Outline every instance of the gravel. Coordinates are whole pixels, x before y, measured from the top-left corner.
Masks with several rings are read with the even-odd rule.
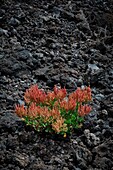
[[[3,170],[83,170],[113,170],[113,56],[112,58],[113,52],[113,1],[109,0],[94,0],[90,1],[86,0],[78,1],[59,0],[55,1],[44,0],[40,1],[36,0],[29,1],[13,0],[0,1],[0,102],[0,169]],[[31,85],[37,83],[40,88],[52,90],[53,86],[56,84],[66,88],[69,93],[76,90],[77,86],[91,85],[93,100],[92,105],[93,109],[91,113],[85,117],[85,121],[81,129],[77,129],[70,135],[65,138],[61,136],[42,133],[43,134],[38,133],[31,127],[25,125],[14,113],[14,107],[16,103],[23,104],[24,102],[23,95],[26,89]]]

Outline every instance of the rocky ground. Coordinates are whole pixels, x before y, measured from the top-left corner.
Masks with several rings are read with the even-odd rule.
[[[0,169],[3,170],[86,170],[113,170],[113,0],[55,0],[22,0],[4,0],[4,2],[0,1]],[[26,88],[35,83],[37,83],[40,88],[48,89],[52,89],[55,84],[61,84],[62,88],[64,85],[69,92],[71,92],[79,86],[90,84],[92,90],[93,100],[92,104],[93,110],[85,119],[86,119],[82,128],[77,130],[71,135],[66,138],[45,134],[39,134],[31,128],[26,126],[14,113],[14,104],[17,103],[23,104],[23,95]]]

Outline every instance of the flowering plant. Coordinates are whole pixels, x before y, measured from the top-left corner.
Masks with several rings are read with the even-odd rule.
[[[67,92],[65,88],[59,88],[56,86],[54,86],[54,90],[52,92],[48,91],[47,94],[44,90],[40,89],[39,89],[37,85],[33,85],[28,89],[27,89],[24,95],[24,99],[26,104],[26,106],[22,105],[16,105],[15,110],[16,114],[24,120],[27,125],[29,125],[33,126],[36,130],[41,132],[43,131],[52,133],[53,132],[66,136],[66,134],[71,132],[74,128],[79,128],[84,119],[84,116],[90,112],[91,111],[91,107],[87,104],[92,99],[91,95],[91,91],[90,87],[85,87],[84,89],[80,88],[77,88],[77,90],[67,96]]]

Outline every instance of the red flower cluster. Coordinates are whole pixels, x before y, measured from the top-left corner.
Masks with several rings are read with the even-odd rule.
[[[91,107],[87,105],[84,105],[80,104],[80,106],[78,108],[78,112],[79,116],[83,117],[84,116],[87,114],[89,114],[91,110]]]
[[[89,101],[91,101],[92,97],[91,96],[91,88],[89,87],[87,87],[83,89],[79,88],[77,88],[77,90],[71,94],[70,94],[69,98],[73,98],[76,102],[81,102],[81,103]]]
[[[34,85],[27,89],[24,96],[24,98],[27,105],[28,106],[20,105],[22,106],[16,105],[15,110],[16,114],[20,117],[26,119],[28,122],[28,118],[30,120],[35,120],[35,124],[37,122],[36,128],[37,127],[46,124],[48,125],[46,126],[51,126],[53,130],[57,133],[64,132],[62,133],[66,133],[69,129],[70,127],[65,123],[66,121],[67,116],[65,117],[64,115],[68,114],[68,112],[72,112],[73,113],[68,116],[68,119],[72,120],[72,114],[76,114],[79,118],[79,116],[82,117],[89,113],[91,111],[91,107],[86,104],[89,101],[91,101],[91,91],[90,87],[87,87],[83,89],[79,88],[74,92],[69,95],[69,97],[66,97],[67,93],[66,89],[64,88],[62,88],[58,89],[55,85],[53,92],[44,92],[44,90],[40,89],[39,89],[37,85]],[[63,110],[66,114],[63,114],[62,111]]]
[[[54,90],[53,92],[49,92],[45,93],[42,89],[39,89],[37,85],[34,85],[32,86],[28,89],[26,91],[24,97],[26,103],[35,102],[38,104],[41,103],[50,103],[50,101],[53,101],[55,99],[61,100],[66,97],[66,95],[67,93],[65,88],[61,89],[59,89],[55,86],[54,85]]]
[[[28,89],[26,91],[24,97],[26,103],[34,102],[39,103],[43,103],[44,102],[46,97],[46,93],[41,89],[39,89],[37,85],[34,85],[32,86]]]

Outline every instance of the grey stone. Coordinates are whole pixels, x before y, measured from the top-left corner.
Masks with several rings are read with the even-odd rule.
[[[88,67],[91,71],[93,73],[99,70],[99,67],[95,64],[88,64]]]
[[[12,17],[9,22],[10,25],[14,26],[18,26],[20,23],[21,22],[17,19],[13,17]]]
[[[20,59],[27,60],[27,59],[32,57],[32,53],[28,50],[22,50],[17,53],[17,54]]]
[[[38,59],[40,59],[44,57],[44,54],[42,53],[35,53],[34,56],[35,57]]]
[[[13,158],[15,162],[17,162],[20,166],[25,167],[28,165],[30,160],[29,161],[29,156],[24,153],[15,153]]]
[[[69,168],[67,167],[63,167],[63,170],[69,170]]]
[[[0,54],[0,59],[1,59],[5,56],[3,54]]]
[[[7,100],[10,104],[14,102],[14,100],[12,96],[7,96]]]
[[[25,105],[25,102],[23,100],[19,99],[18,102],[20,105]]]
[[[84,132],[84,134],[87,139],[87,141],[88,145],[93,146],[97,145],[101,142],[100,141],[99,137],[96,137],[96,135],[92,133],[91,134],[89,129],[85,129]]]
[[[7,30],[0,28],[0,36],[3,35],[10,36],[8,34],[8,30]]]
[[[102,94],[96,94],[95,97],[98,101],[100,101],[104,100],[105,96]]]

